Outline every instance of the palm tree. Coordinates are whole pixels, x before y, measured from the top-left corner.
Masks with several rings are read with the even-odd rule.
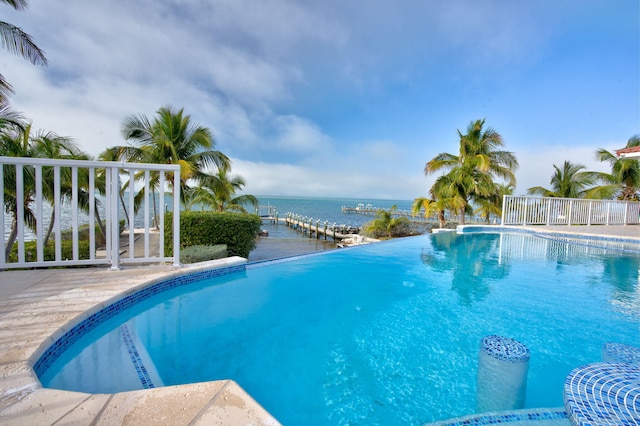
[[[464,135],[458,130],[460,142],[458,155],[443,153],[437,155],[425,165],[424,173],[428,175],[442,169],[449,172],[437,179],[435,184],[434,193],[446,194],[448,199],[447,204],[455,205],[460,219],[460,223],[464,225],[464,215],[472,210],[470,202],[489,197],[494,190],[495,178],[505,179],[509,185],[515,185],[515,178],[514,171],[519,167],[514,153],[500,149],[504,146],[503,138],[498,132],[489,127],[483,130],[485,119],[470,122]]]
[[[490,219],[491,215],[501,217],[502,211],[502,203],[505,195],[512,195],[514,190],[514,186],[507,184],[496,183],[493,192],[487,197],[482,197],[475,200],[478,207],[474,212],[479,213],[484,217],[486,223],[490,223]]]
[[[408,219],[403,217],[393,217],[393,215],[397,209],[397,205],[393,205],[390,210],[381,210],[376,213],[376,217],[366,228],[366,233],[385,233],[389,239],[392,237],[393,233],[399,226],[408,222]]]
[[[36,45],[28,34],[18,27],[0,20],[0,36],[3,46],[10,52],[18,55],[28,60],[34,65],[47,65],[47,60],[43,51]],[[0,104],[6,104],[8,96],[12,94],[14,90],[1,73],[0,76]],[[19,11],[27,7],[27,0],[0,0],[2,2],[10,6]]]
[[[611,173],[597,172],[590,172],[589,174],[592,179],[603,184],[590,189],[587,194],[587,198],[596,198],[603,199],[616,198],[619,200],[640,201],[640,161],[632,158],[619,158],[614,154],[602,148],[596,151],[596,158],[600,161],[609,163],[611,169]],[[640,146],[640,135],[635,135],[630,138],[626,144],[626,148]]]
[[[243,188],[246,184],[243,177],[239,175],[229,175],[226,168],[219,168],[216,174],[207,176],[203,178],[199,187],[191,188],[192,196],[190,200],[190,204],[199,204],[212,207],[216,212],[231,211],[239,211],[245,213],[247,212],[244,206],[248,204],[257,209],[259,202],[255,196],[247,194],[235,197],[235,193]]]
[[[89,156],[81,150],[73,140],[67,137],[63,137],[51,132],[39,131],[33,135],[32,139],[35,149],[35,156],[42,158],[49,158],[79,160],[88,160]],[[89,207],[89,197],[88,188],[82,186],[81,182],[86,182],[88,187],[88,170],[83,168],[78,169],[78,187],[74,189],[72,183],[71,169],[63,166],[60,170],[60,202],[71,200],[74,190],[77,190],[79,208],[83,211],[88,211]],[[43,167],[43,196],[53,206],[56,201],[54,197],[54,169],[51,167]],[[50,237],[55,221],[55,209],[52,209],[51,216],[46,234],[45,233],[44,245],[46,245]],[[30,137],[29,132],[32,126],[29,125],[25,134],[28,139]]]
[[[179,164],[180,168],[181,201],[185,204],[185,195],[189,187],[187,183],[190,179],[199,182],[206,178],[204,171],[212,166],[226,168],[230,167],[230,160],[222,153],[214,149],[214,142],[213,137],[209,129],[192,122],[189,115],[185,115],[183,109],[175,110],[168,106],[159,108],[157,116],[152,122],[145,115],[133,115],[126,117],[123,121],[121,130],[125,139],[134,142],[136,146],[119,146],[111,148],[116,150],[117,158],[133,162],[163,164]],[[164,190],[164,183],[159,182],[157,171],[152,177],[151,183],[154,199],[154,215],[157,219],[155,196],[156,189]],[[166,173],[165,178],[169,187],[173,187],[173,173]]]
[[[461,197],[457,196],[450,190],[450,186],[448,180],[449,175],[443,175],[438,178],[433,186],[429,190],[431,198],[421,197],[415,199],[412,205],[411,209],[413,216],[424,209],[424,217],[427,218],[435,212],[437,215],[440,228],[444,228],[446,224],[445,211],[457,212],[464,207],[464,202]]]
[[[47,158],[87,159],[86,154],[82,153],[70,139],[59,136],[51,132],[38,132],[32,133],[32,124],[24,125],[0,125],[0,156]],[[12,216],[12,222],[10,234],[5,249],[5,258],[7,259],[17,237],[18,229],[18,207],[17,202],[18,198],[16,180],[16,167],[3,167],[4,173],[5,190],[3,204],[6,212]],[[36,216],[32,209],[36,190],[35,167],[23,167],[23,199],[24,223],[32,230],[36,230]],[[43,167],[43,197],[53,205],[56,201],[54,197],[53,180],[53,169],[49,167]],[[62,200],[71,198],[72,193],[71,178],[68,168],[62,168],[60,179],[60,193]],[[80,191],[78,199],[80,208],[85,209],[88,193]],[[49,237],[55,218],[53,211],[45,242]]]
[[[534,195],[541,195],[545,197],[574,198],[583,198],[588,192],[589,188],[594,182],[591,172],[582,172],[585,166],[578,164],[574,164],[568,161],[564,161],[562,168],[553,165],[555,171],[550,180],[551,189],[538,186],[529,188],[527,194]]]

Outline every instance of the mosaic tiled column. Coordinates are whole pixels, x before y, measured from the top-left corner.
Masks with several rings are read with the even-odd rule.
[[[564,404],[571,424],[575,426],[608,425],[640,425],[640,366],[627,363],[602,363],[589,364],[575,369],[567,376],[564,386]]]
[[[480,347],[478,365],[476,403],[477,401],[477,412],[508,410],[523,408],[526,395],[526,385],[530,354],[528,348],[518,341],[505,337],[492,335],[482,338]]]
[[[619,343],[604,343],[602,350],[602,362],[627,363],[640,365],[640,348]]]

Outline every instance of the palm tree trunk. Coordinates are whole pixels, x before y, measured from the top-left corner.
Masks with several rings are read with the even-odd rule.
[[[99,228],[99,229],[106,241],[106,232],[105,227],[100,217],[99,211],[96,204],[95,213],[96,220]],[[119,226],[118,224],[115,225]]]
[[[440,228],[444,228],[446,224],[445,211],[443,210],[438,210],[438,214],[439,226]]]
[[[465,223],[465,211],[466,209],[464,207],[460,209],[459,218],[459,225],[464,225]]]
[[[127,211],[125,202],[121,191],[119,194],[119,196],[122,206],[126,219],[128,227],[132,226],[131,225],[129,216],[128,211]]]
[[[159,224],[157,210],[156,203],[155,190],[152,190],[153,205],[154,219],[155,225],[155,229],[159,229]]]
[[[52,210],[51,218],[47,231],[44,241],[44,244],[42,245],[46,246],[48,242],[54,225],[55,219],[55,209]]]
[[[14,215],[14,219],[12,222],[12,226],[8,241],[7,240],[7,245],[5,248],[5,262],[8,262],[10,254],[14,244],[17,237],[18,230],[17,229],[17,221]]]

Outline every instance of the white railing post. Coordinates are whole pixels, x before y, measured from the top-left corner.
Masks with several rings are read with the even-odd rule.
[[[55,242],[55,261],[57,262],[61,261],[62,257],[61,250],[61,215],[60,200],[61,196],[60,183],[60,166],[56,165],[54,168],[54,216],[55,220],[54,224]]]
[[[18,235],[17,233],[18,251],[18,263],[25,263],[24,242],[24,192],[23,169],[23,165],[16,165],[16,198]]]
[[[95,260],[96,243],[95,232],[95,168],[90,167],[88,171],[89,183],[89,230],[90,260]]]
[[[74,261],[79,260],[79,254],[78,213],[78,167],[71,167],[72,177],[72,206],[71,210],[72,218],[72,246],[73,252],[72,256]]]
[[[159,218],[158,229],[159,244],[158,245],[159,255],[161,258],[164,257],[164,238],[165,216],[165,193],[164,189],[165,179],[165,175],[164,171],[160,171],[159,178],[160,186],[158,208],[160,212]]]
[[[36,258],[38,262],[44,261],[44,244],[43,223],[43,212],[42,203],[36,201],[42,199],[42,165],[36,165],[35,175],[36,183],[36,193],[35,197],[36,203],[36,251]]]
[[[5,195],[4,188],[4,165],[0,163],[0,197],[2,197],[2,202],[0,206],[0,232],[2,236],[2,252],[0,256],[0,269],[4,268],[6,262],[5,253],[5,246],[7,243],[5,240],[5,228],[4,224],[5,220],[5,216],[4,214],[5,210],[4,199]]]
[[[108,195],[110,211],[107,213],[109,216],[111,224],[111,270],[120,270],[120,256],[119,249],[120,251],[119,236],[120,232],[119,227],[119,212],[117,200],[119,195],[120,186],[119,181],[120,168],[113,168],[111,174],[111,182],[106,183],[109,187],[108,191]]]
[[[173,197],[173,267],[180,267],[180,223],[179,219],[180,207],[180,196],[181,192],[180,181],[180,168],[174,170]]]
[[[569,208],[567,220],[567,224],[570,225],[571,225],[572,218],[573,204],[573,199],[570,199],[569,202]]]

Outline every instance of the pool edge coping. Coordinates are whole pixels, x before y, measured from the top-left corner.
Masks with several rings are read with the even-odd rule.
[[[246,265],[247,260],[238,256],[177,268],[169,266],[125,269],[121,271],[106,271],[101,268],[85,270],[87,277],[82,278],[82,272],[68,273],[79,280],[79,285],[70,288],[60,284],[48,282],[46,286],[53,294],[42,297],[37,284],[8,298],[3,302],[17,301],[16,306],[0,315],[0,322],[5,326],[0,329],[0,370],[2,377],[0,384],[0,421],[7,424],[50,424],[60,421],[86,423],[101,422],[126,424],[163,422],[160,417],[173,420],[174,412],[167,407],[179,410],[179,414],[187,423],[206,424],[214,420],[230,424],[247,423],[275,425],[280,423],[233,380],[224,380],[163,387],[110,394],[92,394],[44,388],[33,369],[34,365],[53,343],[62,336],[102,309],[153,285],[185,275]],[[58,274],[60,282],[66,272],[62,269]],[[51,305],[59,305],[53,312]],[[57,284],[60,291],[54,291]]]

